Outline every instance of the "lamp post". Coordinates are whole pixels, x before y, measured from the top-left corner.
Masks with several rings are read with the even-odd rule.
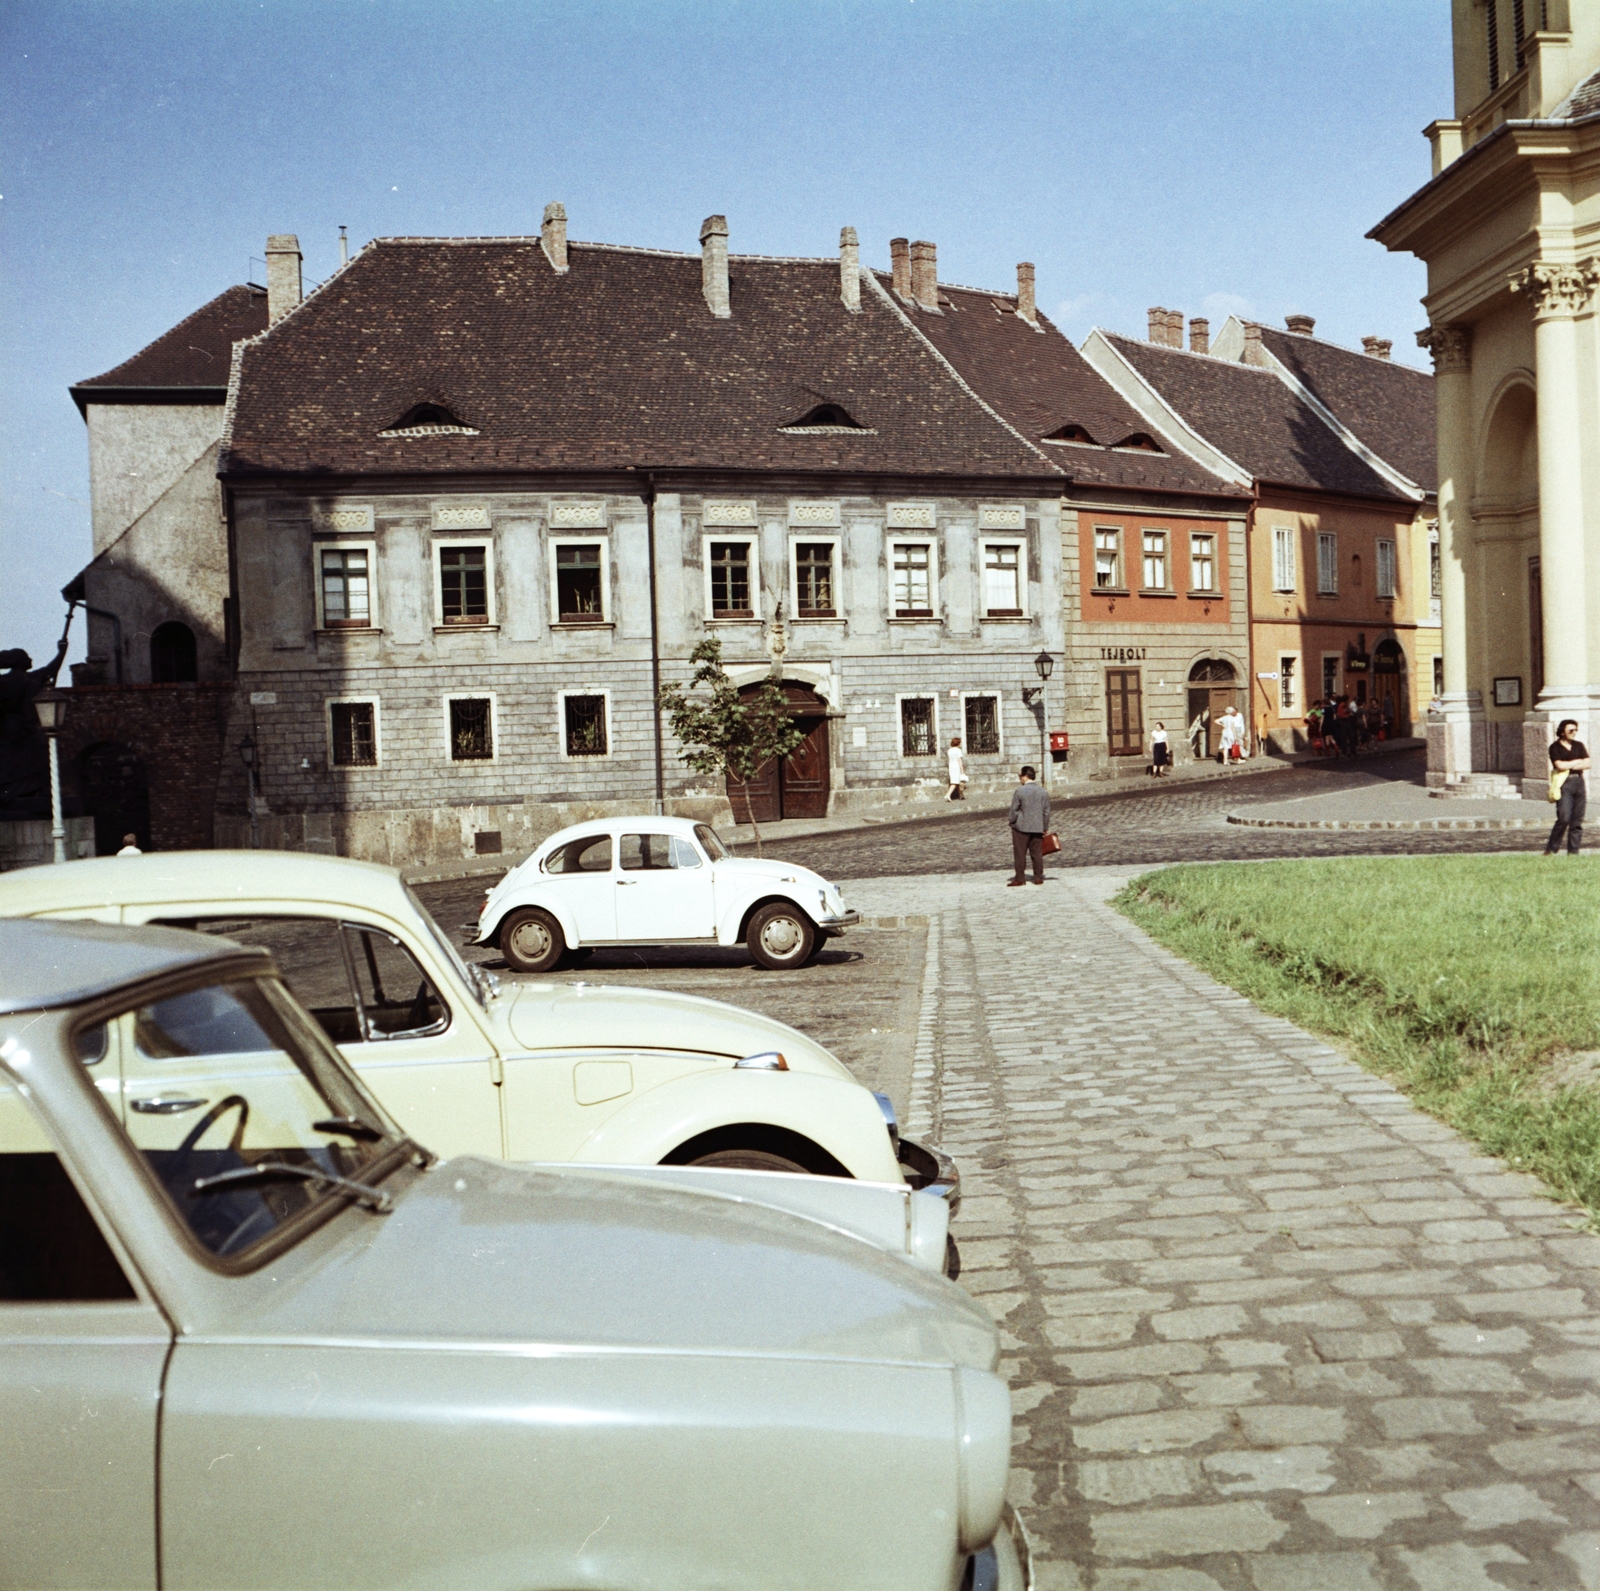
[[[33,700],[40,727],[47,739],[51,798],[53,863],[63,863],[67,860],[60,785],[58,739],[64,725],[68,702],[67,694],[52,685],[39,693]]]
[[[1047,651],[1041,651],[1034,660],[1034,665],[1041,683],[1038,687],[1023,687],[1024,702],[1029,705],[1040,705],[1041,738],[1040,782],[1046,785],[1050,784],[1050,768],[1047,684],[1052,675],[1054,660]]]
[[[252,737],[247,735],[238,743],[237,751],[247,771],[248,781],[251,849],[259,849],[259,826],[256,773],[256,746]]]

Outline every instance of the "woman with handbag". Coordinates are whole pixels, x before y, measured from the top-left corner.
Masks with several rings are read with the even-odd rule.
[[[1545,856],[1558,853],[1564,836],[1569,855],[1579,855],[1586,807],[1585,771],[1592,765],[1586,745],[1575,739],[1577,722],[1568,718],[1557,726],[1557,738],[1549,747],[1550,769],[1548,798],[1556,804],[1556,816],[1544,852]]]

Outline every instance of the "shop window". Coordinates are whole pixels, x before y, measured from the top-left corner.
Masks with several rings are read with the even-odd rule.
[[[1216,592],[1215,534],[1192,533],[1190,537],[1191,567],[1191,590],[1198,592]]]
[[[1297,588],[1296,529],[1280,526],[1273,529],[1273,588],[1275,592],[1293,593]]]
[[[331,762],[334,767],[368,767],[377,765],[376,703],[368,701],[331,702],[329,706],[331,753]]]
[[[1146,530],[1142,534],[1143,561],[1142,565],[1143,589],[1151,591],[1163,591],[1168,589],[1168,540],[1166,531]]]
[[[559,543],[555,549],[558,620],[562,624],[602,623],[605,618],[602,547],[597,543]]]
[[[932,599],[932,546],[928,543],[899,542],[893,545],[892,559],[894,613],[897,618],[931,617],[933,612]]]
[[[937,750],[936,705],[933,697],[905,697],[900,703],[902,755],[906,757],[934,756]]]
[[[1094,578],[1095,588],[1101,590],[1119,590],[1123,587],[1121,568],[1121,533],[1120,529],[1097,527],[1094,533],[1095,541],[1095,555]]]
[[[487,571],[487,549],[481,546],[441,546],[438,552],[439,562],[442,623],[446,625],[488,624],[489,618]]]
[[[834,586],[834,544],[830,542],[801,543],[795,546],[795,573],[796,613],[798,617],[833,618],[837,615]]]
[[[993,695],[975,695],[966,697],[964,704],[965,732],[965,749],[969,755],[996,755],[1001,751],[999,709],[999,699]]]
[[[369,553],[364,549],[323,549],[320,553],[320,576],[324,628],[370,628],[371,620]]]
[[[1332,533],[1319,533],[1317,539],[1318,561],[1318,594],[1331,596],[1339,593],[1337,536]]]
[[[709,544],[709,558],[711,593],[711,616],[720,619],[741,619],[754,617],[751,595],[752,544],[748,541],[714,541]]]
[[[1106,671],[1106,692],[1108,747],[1111,756],[1143,755],[1142,706],[1142,688],[1140,672],[1135,669],[1115,669]]]
[[[448,703],[450,757],[452,761],[492,760],[494,754],[492,724],[492,702],[490,698],[451,698]]]
[[[607,702],[604,694],[570,694],[563,697],[565,753],[568,757],[606,756],[608,752]]]
[[[1015,543],[987,543],[984,548],[984,591],[985,613],[986,617],[1019,617],[1023,616],[1022,593],[1021,546]]]

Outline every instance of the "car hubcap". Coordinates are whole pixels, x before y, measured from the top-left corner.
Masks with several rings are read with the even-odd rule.
[[[778,917],[768,922],[763,928],[761,937],[763,947],[769,954],[779,957],[790,955],[799,947],[802,937],[798,923],[791,918]]]
[[[549,953],[551,938],[547,927],[539,922],[533,921],[518,925],[512,936],[514,950],[521,959],[528,961],[537,961]]]

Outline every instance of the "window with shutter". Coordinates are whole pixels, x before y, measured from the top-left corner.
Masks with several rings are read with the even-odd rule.
[[[1376,544],[1376,564],[1377,593],[1380,598],[1392,599],[1397,595],[1396,572],[1396,545],[1394,541],[1379,539]]]
[[[1110,756],[1143,755],[1142,707],[1142,689],[1140,672],[1135,669],[1115,669],[1106,671],[1106,692],[1108,747]]]
[[[1291,527],[1275,527],[1273,535],[1273,567],[1274,591],[1293,592],[1296,588],[1295,530]]]
[[[1337,595],[1339,589],[1337,536],[1332,533],[1319,533],[1317,541],[1318,551],[1318,594],[1323,595]]]

